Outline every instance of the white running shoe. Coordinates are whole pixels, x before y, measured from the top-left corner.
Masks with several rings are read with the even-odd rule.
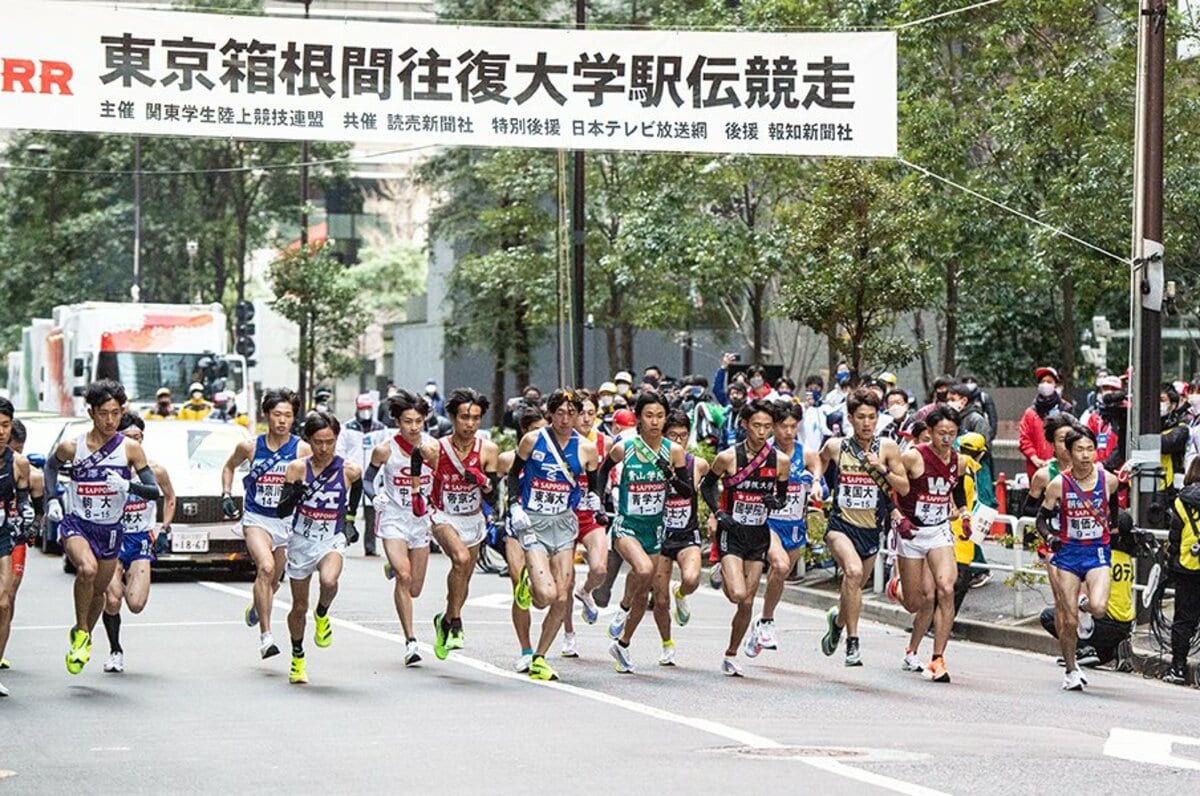
[[[744,677],[740,667],[734,659],[729,657],[724,657],[722,665],[722,670],[723,674],[729,677]]]
[[[597,622],[599,615],[599,608],[595,602],[591,592],[583,590],[582,586],[574,592],[574,597],[580,601],[581,605],[581,616],[587,624],[591,625]]]
[[[1093,634],[1095,626],[1095,621],[1093,616],[1087,611],[1088,603],[1087,595],[1081,595],[1078,602],[1079,610],[1077,629],[1077,637],[1080,639],[1089,639]]]
[[[720,590],[723,584],[723,580],[721,574],[721,564],[719,561],[710,568],[709,580],[710,584],[713,589]]]
[[[743,651],[748,658],[755,658],[760,654],[763,648],[760,641],[759,630],[760,623],[756,620],[751,626],[749,634],[743,646]]]
[[[416,640],[410,640],[406,642],[404,657],[404,662],[406,666],[413,666],[421,660],[418,648],[418,644]]]
[[[760,619],[757,626],[760,646],[764,649],[777,650],[777,640],[773,620],[762,620]]]
[[[5,697],[9,696],[9,690],[0,682],[0,697]]]
[[[1085,681],[1082,676],[1081,672],[1076,668],[1065,673],[1062,685],[1062,690],[1071,691],[1081,691],[1084,689]]]
[[[683,595],[681,591],[681,584],[674,581],[671,585],[671,592],[674,598],[675,605],[674,610],[674,617],[677,624],[681,627],[687,625],[691,618],[691,614],[686,595]]]
[[[103,667],[103,671],[109,673],[120,673],[124,671],[123,656],[123,652],[112,652]]]
[[[560,655],[565,658],[578,658],[579,656],[576,645],[576,635],[574,632],[564,633],[562,646],[560,651]]]
[[[518,673],[528,673],[531,666],[533,656],[531,652],[530,654],[521,654],[515,661],[513,665],[513,670]]]
[[[263,660],[279,654],[280,650],[274,641],[273,636],[270,632],[260,634],[260,655]]]
[[[924,666],[918,656],[914,653],[906,651],[901,667],[902,671],[921,673],[924,671]]]
[[[628,612],[618,606],[617,610],[610,622],[608,630],[609,638],[615,641],[620,638],[624,631],[627,619]]]
[[[615,668],[618,673],[633,673],[634,670],[629,652],[628,647],[622,646],[619,641],[613,641],[609,648],[609,653],[615,662]]]
[[[658,665],[663,666],[675,666],[675,646],[673,640],[663,643],[662,652],[658,661]]]

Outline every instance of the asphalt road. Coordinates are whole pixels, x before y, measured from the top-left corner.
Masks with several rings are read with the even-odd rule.
[[[404,668],[400,633],[379,561],[352,552],[335,604],[334,646],[320,650],[307,640],[309,685],[287,684],[288,655],[260,661],[256,633],[240,622],[249,583],[201,581],[155,582],[147,611],[124,621],[125,674],[104,674],[107,645],[99,625],[92,661],[78,677],[67,674],[63,661],[71,615],[71,581],[55,559],[32,553],[7,654],[15,668],[0,675],[13,694],[0,702],[0,794],[84,791],[100,793],[369,791],[531,793],[819,792],[824,793],[1035,793],[1069,788],[1094,793],[1196,793],[1199,782],[1200,692],[1105,671],[1092,672],[1086,694],[1060,692],[1061,670],[1047,657],[952,642],[947,658],[954,683],[934,684],[899,670],[905,637],[897,630],[866,622],[861,632],[865,666],[850,670],[818,651],[823,626],[816,611],[784,606],[778,616],[780,649],[747,662],[745,679],[727,679],[718,672],[732,608],[706,585],[692,601],[693,620],[677,629],[678,667],[657,667],[658,635],[649,617],[633,641],[636,675],[617,675],[607,655],[606,621],[579,628],[580,660],[554,659],[561,683],[537,684],[510,671],[518,647],[508,621],[508,579],[476,574],[464,618],[466,649],[439,663],[427,647],[420,667]],[[434,556],[425,593],[417,603],[418,633],[428,643],[444,591],[445,559]],[[276,637],[285,639],[284,608],[276,604]]]

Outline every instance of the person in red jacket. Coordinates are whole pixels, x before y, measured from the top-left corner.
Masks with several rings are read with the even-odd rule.
[[[1037,394],[1031,406],[1026,409],[1020,421],[1018,439],[1019,448],[1026,461],[1027,475],[1031,478],[1038,469],[1048,463],[1054,456],[1053,447],[1045,440],[1044,429],[1044,422],[1047,417],[1052,417],[1062,412],[1068,412],[1073,408],[1072,404],[1061,396],[1061,380],[1056,368],[1043,366],[1037,369],[1035,375],[1038,383]]]

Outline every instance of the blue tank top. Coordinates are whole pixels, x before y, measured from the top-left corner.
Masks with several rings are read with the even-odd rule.
[[[791,456],[786,503],[778,510],[771,512],[768,518],[768,524],[773,528],[783,533],[806,529],[807,509],[810,487],[800,482],[806,470],[803,446],[797,441]]]
[[[582,493],[580,479],[584,476],[579,456],[579,434],[575,431],[565,447],[559,452],[551,431],[547,428],[539,434],[521,475],[521,504],[530,513],[553,515],[574,510],[579,503]]]
[[[302,500],[293,516],[292,530],[310,538],[325,539],[343,531],[343,522],[347,505],[348,491],[345,483],[344,460],[340,457],[336,457],[319,476],[313,473],[311,459],[306,463],[305,486],[306,499]]]
[[[267,438],[264,434],[257,437],[254,456],[250,472],[243,480],[245,494],[244,499],[245,510],[252,513],[274,517],[281,495],[286,478],[287,465],[296,458],[300,438],[292,434],[287,442],[276,451],[271,451],[267,446]]]

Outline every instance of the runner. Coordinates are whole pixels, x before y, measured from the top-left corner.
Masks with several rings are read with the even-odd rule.
[[[902,670],[923,672],[934,682],[951,682],[943,657],[954,619],[954,589],[958,574],[951,520],[961,519],[964,533],[969,536],[970,531],[962,482],[966,468],[966,457],[953,449],[959,430],[959,415],[953,408],[943,404],[925,417],[932,433],[932,441],[906,451],[901,458],[910,487],[897,501],[900,517],[893,527],[897,535],[898,563],[904,606],[913,616],[913,626],[902,666]],[[933,656],[927,670],[920,662],[917,651],[932,621],[934,632]]]
[[[630,641],[645,612],[654,574],[659,564],[663,531],[663,515],[668,494],[672,492],[686,499],[694,496],[694,484],[688,475],[684,448],[663,438],[663,431],[670,410],[665,398],[657,392],[644,392],[636,399],[635,412],[638,422],[636,434],[614,445],[601,468],[599,482],[604,484],[611,469],[618,464],[622,465],[618,491],[617,511],[611,531],[614,547],[632,568],[625,581],[625,594],[609,626],[609,636],[613,640],[609,650],[618,673],[634,672],[629,650]]]
[[[821,468],[835,464],[836,474],[831,482],[832,504],[824,542],[843,574],[838,605],[826,613],[827,630],[821,642],[822,652],[829,657],[836,651],[842,632],[847,632],[845,666],[861,666],[858,629],[863,587],[871,576],[875,557],[879,551],[879,507],[890,505],[890,491],[905,495],[909,487],[896,441],[875,437],[880,402],[873,393],[860,389],[853,392],[847,400],[846,411],[852,435],[828,440],[821,450]]]
[[[606,582],[608,572],[610,547],[607,533],[603,532],[608,520],[603,510],[594,510],[586,506],[579,506],[575,511],[579,526],[579,533],[576,542],[585,548],[588,567],[587,577],[578,588],[574,588],[574,570],[572,570],[572,596],[581,602],[581,616],[587,624],[595,624],[599,615],[599,609],[592,592]],[[598,456],[602,462],[611,446],[610,439],[596,428],[596,403],[590,391],[580,389],[579,394],[583,408],[578,415],[577,432],[596,446]],[[579,657],[576,648],[571,604],[564,619],[564,639],[561,653],[563,657]]]
[[[435,633],[435,656],[445,660],[450,650],[462,649],[464,644],[461,616],[479,549],[487,534],[487,525],[483,510],[484,501],[493,506],[498,494],[497,464],[499,449],[494,443],[476,436],[482,420],[490,404],[489,400],[471,388],[451,390],[444,405],[454,427],[452,435],[439,440],[440,449],[432,487],[433,535],[452,563],[447,578],[446,611],[434,617]]]
[[[105,605],[105,594],[113,576],[123,541],[122,519],[127,498],[131,493],[148,501],[157,500],[161,492],[140,445],[117,431],[125,410],[126,394],[122,385],[110,380],[99,380],[87,386],[84,396],[93,425],[91,429],[72,440],[63,440],[48,458],[45,467],[46,484],[53,489],[62,466],[71,463],[70,479],[66,493],[66,510],[56,496],[47,501],[47,518],[58,523],[65,553],[76,570],[74,586],[75,623],[70,632],[71,646],[65,657],[68,673],[79,674],[90,658],[92,644],[91,633]]]
[[[687,626],[691,616],[687,597],[695,592],[699,585],[702,560],[701,543],[697,506],[697,492],[699,485],[709,469],[707,461],[688,452],[685,456],[685,466],[693,491],[691,495],[672,494],[667,497],[663,519],[664,533],[653,581],[653,613],[662,643],[662,651],[658,663],[663,666],[674,666],[675,646],[671,632],[671,597],[674,597],[674,618],[680,627]],[[690,419],[687,412],[676,409],[669,414],[666,421],[665,437],[677,446],[685,450],[690,433]],[[680,580],[673,583],[671,579],[674,564],[679,564]]]
[[[252,602],[243,612],[247,626],[260,625],[260,656],[264,659],[280,654],[271,631],[273,598],[285,574],[286,548],[290,535],[289,524],[277,517],[277,510],[288,466],[293,460],[311,455],[310,447],[291,432],[300,409],[300,397],[289,389],[274,389],[266,392],[261,401],[262,414],[266,417],[268,431],[254,439],[239,443],[222,469],[222,510],[226,517],[236,517],[237,508],[231,492],[235,470],[245,462],[250,464],[249,473],[243,477],[244,493],[244,509],[236,533],[242,536],[256,568]]]
[[[511,619],[522,651],[513,666],[518,673],[528,673],[532,662],[533,650],[530,634],[531,625],[529,607],[528,581],[523,581],[525,562],[524,550],[509,523],[509,516],[506,512],[502,519],[505,535],[505,553],[508,575],[512,581],[514,596],[511,606]],[[517,415],[518,440],[530,432],[539,430],[548,424],[540,409],[534,406],[527,406]],[[503,480],[501,486],[505,493],[503,501],[498,504],[505,508],[509,503],[507,496],[507,476],[511,469],[516,453],[515,449],[500,454],[497,473]],[[522,599],[517,599],[518,592],[522,587],[523,582],[524,588]]]
[[[287,576],[290,580],[292,603],[287,619],[292,647],[292,656],[289,682],[295,684],[308,683],[303,641],[312,575],[318,573],[319,594],[314,613],[314,643],[322,649],[332,644],[332,628],[328,613],[337,592],[346,546],[357,540],[353,524],[345,519],[355,511],[362,492],[362,472],[356,464],[346,462],[335,454],[340,425],[336,417],[322,410],[308,413],[302,428],[303,438],[312,451],[310,456],[296,459],[288,464],[281,496],[277,508],[277,517],[290,525],[290,536],[287,546]]]
[[[24,550],[28,534],[33,530],[35,513],[30,497],[30,466],[26,459],[10,447],[15,411],[11,401],[0,397],[0,594],[0,660],[4,660],[4,654],[11,628],[17,583],[13,553],[18,547]],[[7,688],[0,682],[0,698],[9,695]]]
[[[1111,584],[1110,528],[1115,526],[1118,509],[1116,494],[1118,478],[1095,465],[1095,436],[1089,428],[1075,427],[1065,436],[1064,444],[1071,457],[1070,473],[1062,472],[1048,484],[1037,520],[1037,528],[1053,552],[1049,574],[1056,604],[1055,615],[1059,640],[1066,669],[1062,690],[1081,691],[1087,683],[1076,662],[1076,638],[1089,638],[1094,628],[1094,619],[1105,617]],[[1059,529],[1052,528],[1050,520],[1056,516],[1059,521]],[[1080,595],[1081,583],[1086,593]]]
[[[110,648],[110,654],[104,666],[104,672],[119,673],[124,671],[123,648],[120,642],[121,606],[123,600],[132,614],[140,614],[147,603],[151,584],[151,564],[155,557],[154,551],[157,536],[153,531],[157,515],[157,502],[130,493],[126,501],[122,520],[124,539],[118,558],[118,563],[106,593],[105,607],[102,618]],[[176,496],[167,471],[156,462],[149,463],[162,492],[163,504],[162,522],[159,533],[165,537],[169,534],[176,507]],[[117,428],[129,439],[141,444],[144,436],[145,420],[132,412],[126,412]]]
[[[439,443],[423,431],[430,406],[426,399],[402,388],[387,400],[389,412],[398,425],[399,433],[374,448],[364,480],[364,490],[375,502],[378,525],[377,536],[382,540],[387,560],[384,567],[386,576],[394,581],[394,603],[406,640],[404,660],[406,666],[413,666],[421,660],[413,623],[413,600],[421,595],[427,570],[431,533],[431,518],[428,506],[433,484],[433,473],[437,470]],[[379,470],[383,470],[383,492],[375,494],[375,478]]]
[[[574,510],[586,496],[589,508],[600,509],[598,459],[595,445],[580,436],[575,429],[582,402],[572,389],[558,389],[546,400],[551,426],[527,434],[521,439],[508,477],[510,522],[525,551],[526,564],[514,596],[523,607],[549,608],[529,670],[531,679],[558,680],[558,675],[545,661],[544,657],[558,632],[570,603],[574,548],[578,532],[578,522]]]
[[[15,542],[11,556],[13,581],[9,598],[10,622],[15,613],[15,600],[23,581],[28,547],[33,544],[44,513],[44,478],[41,470],[26,459],[28,463],[30,494],[30,502],[34,511],[32,524],[27,523],[28,517],[23,520],[19,501],[10,501],[8,508],[8,518],[10,527],[24,528],[22,539]],[[16,457],[24,458],[24,450],[27,437],[27,429],[20,419],[13,417],[9,445]],[[5,645],[0,643],[0,670],[11,669],[11,662],[1,654]],[[0,423],[4,418],[0,416]]]
[[[774,447],[790,460],[787,501],[785,505],[768,516],[768,524],[773,532],[768,557],[768,576],[761,617],[754,624],[762,649],[776,650],[778,645],[774,624],[774,612],[782,597],[786,580],[807,547],[807,514],[810,494],[821,473],[819,453],[815,450],[806,451],[798,439],[798,431],[806,409],[802,405],[789,401],[780,403],[780,415],[774,427]]]
[[[739,677],[743,674],[736,661],[737,651],[750,625],[754,600],[767,557],[772,535],[767,523],[768,514],[786,504],[790,460],[767,442],[779,415],[775,404],[754,399],[743,406],[738,418],[746,434],[745,439],[717,455],[701,486],[702,495],[710,510],[709,527],[716,537],[722,570],[722,586],[727,599],[736,605],[729,642],[721,668],[725,675]],[[752,631],[744,646],[748,657],[755,657],[762,650],[757,633]]]

